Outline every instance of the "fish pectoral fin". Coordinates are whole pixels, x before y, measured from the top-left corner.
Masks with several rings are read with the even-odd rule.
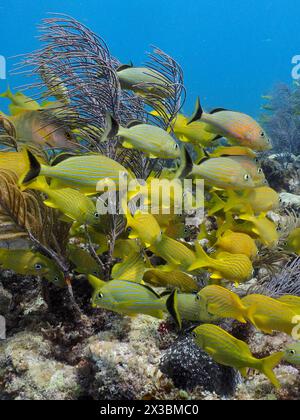
[[[217,352],[216,351],[216,350],[210,347],[205,347],[204,350],[205,352],[209,354],[209,355],[213,357]]]
[[[240,368],[239,371],[244,378],[247,378],[248,374],[248,368],[246,367],[242,368]]]
[[[251,321],[256,328],[267,334],[273,335],[273,330],[265,324],[267,320],[266,317],[255,314],[253,317],[252,315],[252,321]],[[254,317],[255,316],[255,320]]]
[[[122,142],[122,147],[129,149],[134,149],[134,146],[132,144],[125,140],[125,141]]]
[[[221,273],[217,272],[214,273],[209,277],[213,280],[219,280],[223,279],[223,277]]]
[[[220,313],[218,309],[218,305],[216,304],[208,304],[207,307],[208,312],[213,315],[219,315]]]
[[[132,232],[131,232],[129,236],[128,235],[129,239],[138,239],[139,237],[136,233]]]
[[[44,200],[44,204],[48,207],[55,209],[58,209],[58,206],[50,200]]]
[[[148,156],[150,159],[157,159],[159,158],[155,155],[151,153],[149,153]]]
[[[68,216],[63,214],[63,215],[60,216],[59,219],[60,220],[67,223],[70,223],[74,221],[74,219],[69,217]]]

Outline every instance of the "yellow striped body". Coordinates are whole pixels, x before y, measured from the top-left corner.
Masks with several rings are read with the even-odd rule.
[[[247,310],[245,306],[243,305],[239,296],[225,288],[220,286],[215,285],[211,285],[206,287],[199,292],[198,295],[202,302],[206,305],[208,312],[220,318],[230,318],[235,319],[242,323],[247,323],[245,317]]]
[[[121,88],[125,90],[131,90],[137,93],[142,95],[146,92],[163,97],[168,97],[169,93],[167,89],[168,84],[168,80],[160,73],[154,70],[149,68],[139,67],[128,67],[124,69],[117,70],[118,77],[121,85]]]
[[[65,285],[64,277],[62,272],[58,268],[54,262],[48,258],[37,252],[33,252],[29,250],[18,250],[0,249],[0,269],[12,270],[16,273],[22,275],[26,275],[39,276],[46,279],[56,285],[56,286],[61,287]]]
[[[187,125],[189,118],[181,114],[179,114],[176,119],[173,123],[173,130],[177,138],[186,143],[186,142],[191,143],[195,145],[201,145],[205,147],[209,146],[215,138],[215,134],[210,133],[206,130],[207,126],[205,123],[197,121],[189,125]]]
[[[139,211],[133,216],[129,213],[131,212],[127,212],[127,228],[132,228],[129,237],[131,239],[140,239],[147,248],[151,247],[155,243],[160,241],[162,236],[161,229],[155,218],[152,214],[140,212]]]
[[[269,247],[273,247],[277,245],[279,240],[279,236],[276,224],[263,215],[256,217],[252,215],[245,214],[238,217],[242,220],[249,222],[247,225],[247,223],[242,226],[244,230],[257,236],[264,245]]]
[[[158,256],[164,259],[173,270],[177,268],[185,271],[195,262],[196,258],[195,253],[182,243],[171,238],[165,235],[163,235],[161,240],[153,245],[150,249],[154,253]]]
[[[120,127],[118,134],[123,140],[123,147],[132,148],[142,151],[150,157],[155,158],[175,159],[180,157],[180,148],[170,134],[158,127],[145,124],[141,124],[128,128]]]
[[[131,177],[127,170],[121,165],[115,161],[99,154],[87,155],[72,157],[52,167],[41,165],[41,170],[40,174],[51,178],[56,182],[52,182],[50,186],[54,189],[69,186],[79,190],[80,192],[88,194],[95,194],[102,191],[113,182],[117,189],[120,187],[120,179],[124,180],[128,176],[129,180]]]
[[[145,282],[150,284],[156,287],[166,287],[177,288],[183,292],[188,292],[192,293],[198,290],[198,286],[196,281],[189,275],[181,271],[165,271],[162,269],[148,269],[145,273],[143,279]]]
[[[183,294],[178,294],[177,299],[177,307],[180,318],[183,320],[194,322],[214,322],[220,319],[219,317],[214,315],[210,313],[205,304],[205,302],[199,300],[195,294],[187,294],[181,293]]]
[[[68,245],[68,256],[70,260],[75,266],[75,270],[77,273],[96,276],[96,277],[100,277],[102,273],[100,268],[96,261],[88,252],[81,248],[77,246],[73,245]]]
[[[248,258],[253,259],[258,255],[258,249],[255,242],[253,238],[246,234],[238,232],[234,232],[229,230],[224,233],[222,237],[219,238],[215,245],[216,249],[223,251],[233,254],[245,254]]]
[[[252,310],[248,311],[248,319],[258,329],[266,333],[271,334],[275,331],[283,332],[290,335],[295,327],[293,320],[300,313],[296,313],[290,306],[284,303],[266,296],[258,295],[248,295],[242,299],[243,305]]]
[[[250,260],[246,255],[240,254],[232,254],[225,252],[219,253],[216,258],[212,258],[207,255],[204,251],[200,244],[196,244],[196,249],[197,259],[195,263],[191,267],[190,265],[189,271],[193,271],[202,268],[206,268],[212,273],[211,278],[213,280],[219,281],[223,279],[237,283],[245,282],[251,278],[253,274],[253,268],[252,264]]]
[[[250,368],[257,370],[265,374],[276,388],[280,388],[280,384],[272,370],[281,362],[281,361],[285,353],[276,353],[264,359],[256,359],[252,354],[247,344],[237,339],[219,327],[214,325],[205,324],[195,329],[192,334],[196,344],[207,353],[219,364],[235,368],[239,370],[243,376],[247,376],[247,370]]]
[[[165,304],[163,300],[150,289],[140,284],[135,283],[122,280],[113,280],[108,282],[103,286],[94,292],[92,301],[94,306],[113,311],[121,314],[130,315],[143,314],[152,316],[161,319],[163,318],[163,312],[165,309]]]
[[[293,310],[298,314],[300,315],[300,297],[298,296],[286,295],[276,299],[279,301],[286,304]]]
[[[266,179],[263,171],[261,167],[258,165],[257,160],[250,158],[246,156],[231,156],[230,159],[240,164],[246,171],[251,177],[253,181],[256,188],[264,186],[268,183]]]
[[[251,176],[241,165],[230,158],[226,157],[221,158],[216,158],[210,159],[199,165],[194,165],[192,173],[193,178],[197,178],[204,179],[207,184],[216,187],[227,190],[228,189],[238,190],[247,189],[251,189],[255,187],[254,181],[252,180]]]
[[[298,255],[300,255],[300,228],[298,228],[291,232],[288,238],[286,248],[291,251],[297,254]]]
[[[146,270],[145,263],[143,255],[140,250],[137,252],[132,250],[131,254],[127,257],[120,263],[114,265],[111,276],[113,279],[120,280],[125,280],[138,283],[142,282],[145,270]]]

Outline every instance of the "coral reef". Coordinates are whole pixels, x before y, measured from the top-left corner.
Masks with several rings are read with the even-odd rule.
[[[264,98],[266,102],[263,107],[267,112],[261,116],[261,121],[272,140],[275,152],[282,154],[283,153],[292,154],[299,157],[300,151],[300,118],[299,114],[300,104],[300,88],[298,83],[296,83],[291,87],[285,84],[279,84],[266,96]]]
[[[38,121],[53,130],[42,138],[33,138],[28,147],[31,152],[22,153],[22,138],[18,137],[15,115],[1,116],[1,144],[17,150],[13,158],[13,168],[0,170],[0,231],[1,250],[0,313],[6,319],[7,339],[0,342],[0,400],[123,400],[176,399],[182,400],[255,399],[299,399],[299,369],[280,363],[275,372],[284,387],[276,391],[264,375],[250,373],[244,381],[239,372],[232,368],[216,363],[209,355],[215,352],[201,350],[192,338],[190,319],[212,319],[234,343],[239,339],[259,359],[283,349],[290,342],[286,335],[278,333],[269,336],[258,332],[239,315],[239,323],[233,320],[216,321],[208,302],[198,304],[202,296],[191,292],[206,286],[209,280],[217,281],[238,305],[242,297],[252,292],[277,297],[287,294],[300,295],[300,259],[284,247],[289,234],[299,226],[300,174],[300,123],[299,118],[300,88],[279,87],[268,99],[270,103],[265,108],[273,114],[261,118],[274,143],[275,155],[262,155],[260,168],[254,151],[244,147],[232,147],[239,156],[226,155],[222,147],[209,151],[195,150],[206,155],[203,162],[193,167],[200,170],[207,161],[213,162],[210,171],[212,180],[205,194],[208,211],[203,224],[188,230],[183,221],[171,214],[171,221],[138,214],[106,215],[97,223],[100,216],[92,199],[88,203],[86,213],[93,216],[93,222],[71,217],[65,202],[56,208],[49,198],[50,185],[40,187],[41,160],[49,171],[70,157],[56,152],[66,148],[73,156],[106,158],[108,174],[112,165],[131,171],[130,175],[148,180],[150,175],[157,179],[163,173],[177,180],[193,174],[191,158],[183,146],[181,153],[174,137],[174,121],[184,102],[183,72],[175,60],[156,47],[150,54],[146,69],[160,75],[156,83],[135,84],[131,92],[122,89],[119,75],[121,63],[111,55],[104,41],[74,19],[62,16],[45,20],[41,40],[44,44],[42,49],[32,54],[20,65],[39,78],[31,87],[38,90],[44,106],[17,93],[12,99],[20,101],[30,122],[33,115],[26,108],[28,101],[43,118]],[[120,144],[116,126],[129,124],[126,130],[146,124],[170,141],[173,165],[162,157],[140,151],[127,142]],[[224,251],[220,245],[225,232],[240,233],[244,232],[245,243],[241,249]],[[71,194],[88,193],[82,174],[86,168],[79,165],[72,166]],[[271,195],[271,204],[258,202],[255,209],[250,193],[261,188]],[[149,268],[162,274],[171,273],[164,282],[146,281],[143,275]],[[266,150],[267,136],[255,122],[259,145],[256,151]],[[26,260],[21,269],[11,256],[17,249]],[[217,152],[222,154],[224,174],[212,158]],[[225,176],[227,166],[236,170],[236,183]],[[15,161],[24,169],[24,159],[30,163],[30,171],[17,173]],[[103,299],[105,286],[107,291],[113,282],[116,292]],[[64,137],[63,146],[56,143],[62,128]],[[35,257],[48,261],[45,268],[39,261],[30,264]],[[143,307],[158,318],[141,315]],[[95,166],[97,183],[103,167]],[[189,297],[197,309],[185,307]],[[249,311],[242,316],[255,325]],[[77,247],[76,256],[71,260],[71,246]],[[99,191],[93,184],[91,193],[96,197]],[[154,284],[157,289],[151,291],[144,283]],[[274,191],[267,188],[263,172]],[[52,189],[59,195],[64,188]],[[3,167],[9,155],[4,152]],[[183,297],[183,310],[177,302]],[[180,137],[186,142],[186,131]],[[253,248],[249,254],[249,240]],[[143,95],[135,94],[140,88]],[[36,183],[25,185],[37,178]],[[143,299],[138,301],[142,289]]]

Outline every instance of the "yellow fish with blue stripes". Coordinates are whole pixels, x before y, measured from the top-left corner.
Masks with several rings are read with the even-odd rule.
[[[231,254],[227,252],[219,253],[215,259],[207,255],[199,243],[196,241],[196,261],[189,267],[188,271],[194,271],[200,269],[208,269],[212,273],[210,278],[217,281],[226,280],[238,283],[244,282],[251,279],[254,270],[250,258],[243,254]]]
[[[78,225],[85,225],[98,226],[101,222],[101,215],[97,212],[95,203],[88,197],[76,190],[71,188],[53,189],[47,184],[45,177],[41,176],[34,181],[22,188],[23,189],[31,189],[40,191],[46,194],[47,198],[44,202],[45,205],[51,208],[57,209],[64,214],[64,221],[74,222]]]
[[[294,308],[285,303],[263,295],[254,294],[244,297],[242,300],[243,305],[248,308],[248,320],[258,329],[268,334],[272,334],[274,331],[283,332],[290,335],[295,327],[294,318],[300,315]]]
[[[79,156],[69,157],[53,166],[42,165],[31,152],[27,150],[30,166],[29,170],[19,181],[20,185],[25,184],[30,188],[30,182],[41,176],[52,178],[51,189],[62,188],[68,186],[78,190],[85,194],[94,195],[104,190],[104,188],[113,184],[118,190],[120,186],[120,177],[122,177],[121,182],[126,179],[132,180],[130,173],[121,165],[117,162],[101,154],[88,154]]]
[[[164,268],[172,271],[180,269],[180,270],[187,271],[192,264],[196,261],[196,257],[195,253],[184,244],[169,237],[163,234],[160,240],[155,242],[150,249],[153,253],[162,258],[168,263],[168,266]]]
[[[296,342],[296,343],[291,344],[286,347],[284,355],[284,361],[297,366],[300,366],[300,342]]]
[[[144,96],[146,93],[158,96],[164,98],[171,96],[168,87],[169,81],[159,72],[153,69],[145,67],[136,67],[131,64],[126,64],[120,66],[116,71],[122,90],[130,90],[142,96]]]
[[[27,275],[38,276],[46,279],[55,285],[59,287],[65,286],[65,279],[63,274],[54,262],[40,253],[29,250],[13,249],[14,250],[6,249],[0,249],[0,268],[6,270],[11,270],[18,274],[26,276]]]
[[[164,314],[167,305],[171,315],[175,317],[175,321],[179,323],[177,313],[173,303],[174,299],[173,293],[169,298],[166,304],[165,300],[152,289],[144,285],[123,280],[112,280],[108,282],[103,282],[93,276],[89,276],[89,281],[94,289],[92,300],[93,307],[103,308],[111,311],[130,316],[134,316],[138,314],[142,314],[151,316],[160,319],[164,319]],[[169,306],[168,302],[171,302]]]
[[[110,115],[107,115],[106,128],[102,138],[103,143],[109,139],[117,137],[121,139],[123,148],[139,150],[143,152],[150,158],[176,159],[180,157],[180,147],[170,134],[159,127],[135,121],[127,125],[126,128],[119,125],[117,121]]]
[[[205,324],[193,330],[192,335],[196,344],[208,354],[212,357],[213,360],[222,365],[232,367],[240,371],[243,376],[247,377],[248,368],[254,369],[264,374],[276,388],[280,388],[281,386],[273,371],[273,370],[282,360],[284,356],[284,352],[279,352],[262,359],[258,359],[253,356],[248,345],[244,342],[237,339],[219,327],[214,325]]]
[[[227,289],[223,287],[216,285],[211,285],[204,288],[198,293],[197,297],[206,307],[208,312],[213,315],[220,318],[231,318],[236,320],[242,323],[247,323],[247,317],[248,309],[243,304],[239,296]]]
[[[234,189],[232,190],[251,189],[256,187],[249,171],[244,168],[241,164],[228,157],[224,157],[222,158],[217,158],[209,159],[198,165],[194,165],[191,175],[194,178],[204,179],[207,184],[211,186],[227,190]]]

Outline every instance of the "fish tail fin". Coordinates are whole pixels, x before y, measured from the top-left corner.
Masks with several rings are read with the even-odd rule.
[[[282,360],[284,356],[284,352],[279,352],[265,358],[260,361],[261,365],[261,369],[262,373],[266,375],[266,376],[274,386],[274,387],[278,389],[281,388],[281,385],[275,374],[273,370]]]
[[[191,156],[186,148],[187,147],[183,147],[181,151],[181,162],[175,177],[176,178],[184,179],[185,178],[192,173],[193,168],[194,164]]]
[[[187,125],[189,125],[194,122],[201,120],[203,114],[203,110],[200,102],[200,98],[198,96],[196,103],[196,105],[194,113],[190,120],[187,123]]]
[[[12,99],[13,95],[9,86],[8,86],[6,91],[0,94],[0,98],[3,98]]]
[[[25,185],[21,186],[21,190],[24,191],[28,189],[35,190],[43,192],[47,194],[47,192],[50,188],[50,187],[47,182],[46,177],[42,176],[40,176],[34,180],[27,185]]]
[[[101,142],[105,142],[109,140],[110,139],[112,139],[117,136],[117,135],[119,131],[119,124],[111,114],[107,113],[106,116],[106,124],[105,129],[102,136],[101,141]]]
[[[195,244],[196,254],[196,261],[189,267],[189,271],[193,271],[198,269],[201,268],[207,267],[209,261],[209,257],[208,256],[198,241],[197,240]]]
[[[254,316],[256,309],[256,305],[253,305],[249,307],[244,307],[244,314],[245,318],[251,322],[251,324],[255,326],[256,328],[256,322],[254,318]]]
[[[179,328],[182,329],[182,321],[180,315],[178,311],[178,291],[179,290],[175,289],[166,300],[166,306],[168,311],[172,317],[175,321]]]
[[[35,156],[28,149],[26,150],[27,154],[27,157],[29,166],[29,170],[22,176],[21,177],[19,181],[19,185],[31,183],[30,182],[39,176],[41,171],[41,165]]]
[[[216,193],[212,193],[212,206],[209,211],[208,215],[211,216],[220,211],[223,210],[226,205],[226,204]]]

